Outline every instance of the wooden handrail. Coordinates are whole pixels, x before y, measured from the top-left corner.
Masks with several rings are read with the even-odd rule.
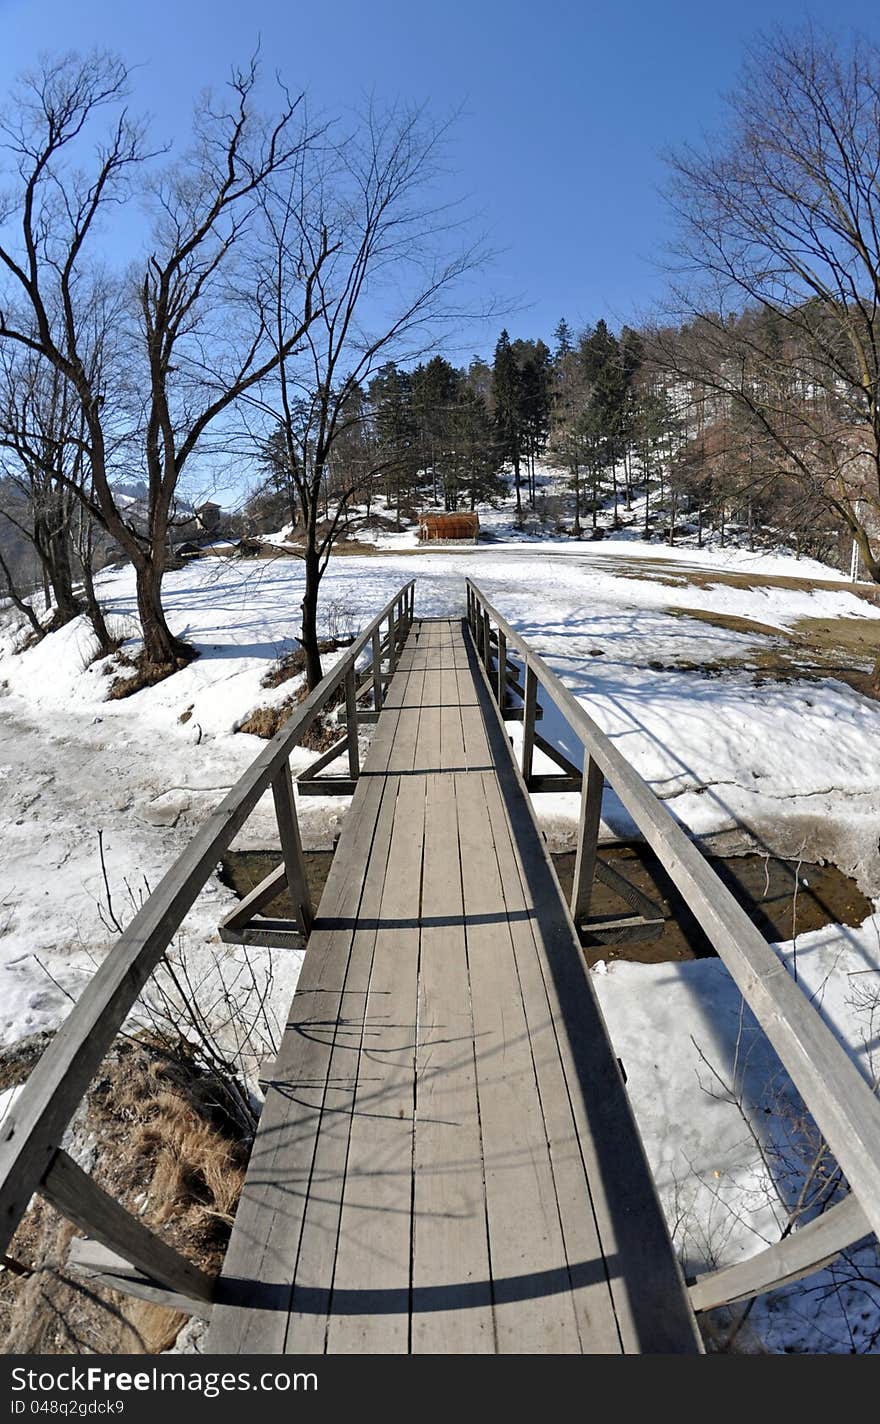
[[[538,682],[565,718],[599,772],[609,784],[688,903],[789,1074],[846,1177],[870,1229],[880,1236],[880,1104],[866,1079],[774,952],[673,816],[551,669],[493,606],[473,579],[467,579],[469,623],[477,652],[490,668],[489,619],[505,635],[507,651],[515,647],[523,662],[531,702]],[[488,674],[487,684],[494,694],[494,679]]]
[[[269,786],[283,778],[282,796],[287,789],[289,756],[311,723],[345,678],[385,618],[406,624],[411,615],[413,578],[394,595],[300,707],[262,750],[180,855],[106,957],[37,1064],[0,1127],[0,1252],[5,1250],[31,1198],[51,1170],[65,1130],[96,1071],[147,980],[230,843]],[[284,833],[288,877],[296,872],[296,846],[287,820]]]

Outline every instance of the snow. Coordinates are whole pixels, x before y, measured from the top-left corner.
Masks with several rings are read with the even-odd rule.
[[[533,644],[684,825],[701,837],[744,841],[746,832],[775,852],[830,858],[855,873],[868,896],[879,896],[880,707],[836,680],[759,683],[741,663],[761,637],[689,618],[687,610],[732,615],[783,631],[803,617],[878,619],[880,611],[831,569],[772,553],[664,548],[633,539],[593,543],[516,540],[425,553],[405,547],[406,532],[376,536],[381,552],[332,559],[322,586],[322,625],[362,627],[407,579],[416,577],[416,615],[464,614],[466,574],[477,578],[489,598]],[[199,658],[171,678],[122,701],[105,700],[113,670],[92,658],[92,637],[80,619],[20,655],[11,623],[0,624],[0,826],[3,874],[0,892],[0,1043],[58,1025],[114,939],[97,842],[101,834],[114,913],[125,921],[264,744],[235,730],[252,709],[285,700],[297,686],[260,687],[268,666],[294,649],[304,577],[299,559],[204,559],[166,576],[165,601],[171,627],[197,647]],[[785,1216],[763,1154],[778,1151],[779,1104],[793,1104],[791,1089],[760,1034],[747,1021],[735,1064],[741,1001],[720,961],[600,967],[592,978],[628,1079],[628,1088],[667,1214],[691,1269],[738,1259],[778,1236]],[[797,941],[798,974],[829,1022],[868,1074],[874,1038],[872,986],[880,986],[880,908],[859,930],[831,927]],[[773,1348],[849,1349],[852,1343],[833,1304],[793,1292],[759,1303],[752,1315]],[[181,929],[176,946],[200,982],[239,972],[243,951],[220,943],[216,927],[234,897],[214,876]],[[112,627],[137,647],[132,570],[119,567],[100,576]],[[346,803],[306,797],[299,808],[306,847],[331,845]],[[577,821],[576,796],[540,797],[540,817],[552,846],[571,845]],[[281,1013],[295,985],[300,956],[276,955],[272,964],[257,951],[257,973],[272,973]],[[236,845],[274,845],[271,798],[263,798]],[[541,730],[578,761],[581,750],[550,708]],[[626,835],[632,830],[621,806],[608,797],[603,835]],[[817,587],[791,587],[761,580],[778,576],[820,579]],[[727,662],[723,676],[700,676],[691,665]],[[743,1108],[726,1096],[714,1074],[738,1086]],[[299,752],[294,771],[314,754]]]

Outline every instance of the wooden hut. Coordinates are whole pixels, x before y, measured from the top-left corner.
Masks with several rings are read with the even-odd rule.
[[[479,535],[479,516],[474,512],[456,512],[446,513],[426,512],[419,515],[419,540],[426,543],[449,542],[467,542],[476,543]]]

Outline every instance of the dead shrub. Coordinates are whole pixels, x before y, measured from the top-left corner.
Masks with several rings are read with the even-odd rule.
[[[212,1276],[220,1269],[243,1180],[247,1148],[223,1106],[222,1084],[197,1064],[186,1043],[170,1057],[146,1034],[135,1039],[120,1039],[107,1057],[73,1125],[75,1139],[96,1152],[89,1172],[105,1190],[170,1244]],[[187,1318],[178,1313],[85,1281],[67,1268],[66,1257],[74,1228],[39,1196],[25,1215],[8,1249],[24,1273],[0,1272],[0,1348],[5,1353],[153,1353],[169,1348]],[[7,1054],[11,1077],[25,1076],[35,1054],[45,1044],[34,1042],[34,1052]]]
[[[295,705],[291,698],[274,707],[262,707],[254,710],[238,725],[237,730],[268,740],[289,720]]]
[[[187,654],[176,657],[169,663],[155,663],[147,658],[144,649],[133,658],[124,653],[117,653],[116,658],[117,666],[131,666],[135,670],[128,676],[115,678],[107,693],[107,700],[119,700],[126,698],[147,687],[166,679],[189,664],[198,655],[193,648]]]

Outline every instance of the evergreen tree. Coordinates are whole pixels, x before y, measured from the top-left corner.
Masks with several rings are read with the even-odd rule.
[[[558,362],[574,350],[574,342],[572,332],[564,316],[558,323],[553,334],[555,344],[554,361]]]
[[[516,515],[518,527],[522,527],[521,464],[523,448],[522,380],[507,330],[503,329],[495,349],[493,369],[493,392],[495,408],[495,419],[500,449],[503,457],[513,463],[516,500]]]
[[[369,385],[369,396],[374,434],[384,475],[387,507],[395,507],[397,527],[400,528],[402,500],[410,497],[416,481],[418,468],[418,441],[413,406],[412,381],[410,374],[400,370],[392,360],[381,367]]]

